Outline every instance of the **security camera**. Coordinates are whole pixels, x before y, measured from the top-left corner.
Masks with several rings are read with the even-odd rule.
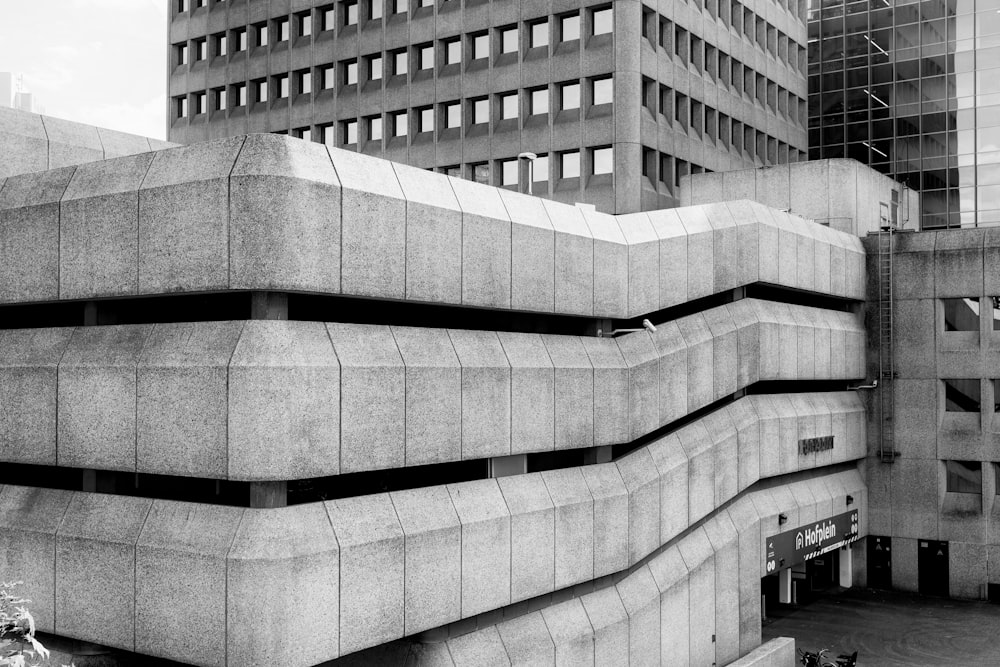
[[[642,322],[643,327],[652,333],[655,333],[657,330],[656,326],[652,324],[649,319],[643,319]]]

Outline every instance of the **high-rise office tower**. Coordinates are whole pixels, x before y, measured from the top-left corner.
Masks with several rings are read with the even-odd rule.
[[[169,139],[185,143],[254,132],[281,132],[507,188],[528,181],[528,169],[516,157],[524,151],[537,155],[531,177],[533,193],[562,201],[592,203],[605,212],[620,213],[676,206],[680,178],[684,174],[752,167],[804,159],[806,153],[805,0],[695,0],[674,2],[407,0],[315,0],[297,3],[250,0],[172,0],[169,34]]]
[[[809,142],[811,159],[849,157],[869,165],[922,192],[921,227],[932,228],[1000,223],[1000,3],[993,0],[948,0],[852,2],[824,0],[812,3],[809,18]]]

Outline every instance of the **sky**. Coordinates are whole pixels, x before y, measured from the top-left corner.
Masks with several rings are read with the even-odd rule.
[[[25,90],[34,94],[47,115],[161,139],[166,136],[166,96],[167,18],[168,0],[0,0],[0,72],[8,71],[23,74]]]

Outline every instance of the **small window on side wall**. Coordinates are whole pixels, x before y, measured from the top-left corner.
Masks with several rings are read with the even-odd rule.
[[[963,493],[982,494],[982,466],[981,462],[961,461],[945,461],[946,471],[946,492]]]
[[[981,406],[981,387],[979,379],[944,379],[945,391],[945,412],[980,412]]]
[[[945,332],[962,331],[979,331],[980,307],[980,299],[976,296],[966,298],[955,298],[943,299]]]
[[[995,331],[1000,331],[1000,297],[994,296],[989,298],[992,308],[992,329]]]

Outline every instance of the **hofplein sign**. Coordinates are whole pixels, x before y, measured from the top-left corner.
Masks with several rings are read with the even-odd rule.
[[[825,436],[803,439],[799,440],[799,451],[800,455],[806,455],[822,451],[834,449],[834,435]]]
[[[783,568],[798,564],[856,541],[859,537],[858,533],[859,513],[854,510],[766,538],[766,558],[765,569],[768,574]]]

